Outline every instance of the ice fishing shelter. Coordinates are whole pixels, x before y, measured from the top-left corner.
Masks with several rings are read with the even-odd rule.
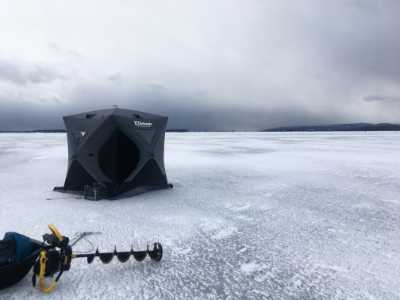
[[[164,145],[165,133],[168,117],[126,109],[115,108],[82,113],[63,117],[67,133],[68,143],[68,168],[64,186],[54,188],[58,191],[83,194],[87,198],[96,200],[103,198],[114,199],[133,195],[151,190],[172,187],[168,184],[164,164]]]

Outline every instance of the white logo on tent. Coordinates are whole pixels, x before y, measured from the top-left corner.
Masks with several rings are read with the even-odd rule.
[[[135,120],[134,123],[134,124],[136,127],[147,128],[151,128],[153,124],[152,122],[148,122]]]
[[[81,136],[84,137],[86,135],[86,131],[80,131]]]

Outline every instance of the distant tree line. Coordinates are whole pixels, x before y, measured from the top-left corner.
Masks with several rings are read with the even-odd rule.
[[[280,127],[262,130],[265,132],[296,132],[294,131],[303,132],[309,132],[320,131],[324,132],[329,131],[400,131],[400,124],[380,123],[376,124],[368,123],[353,123],[349,124],[336,124],[328,125],[306,126],[300,126]]]

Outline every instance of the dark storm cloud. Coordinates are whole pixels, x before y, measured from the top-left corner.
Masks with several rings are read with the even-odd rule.
[[[321,116],[317,117],[301,108],[289,108],[285,111],[259,111],[248,109],[237,109],[233,107],[206,107],[199,105],[183,105],[178,102],[171,104],[172,99],[161,99],[152,101],[147,101],[139,104],[134,101],[113,101],[121,107],[147,111],[169,116],[168,128],[173,129],[204,130],[208,131],[219,130],[225,131],[236,130],[257,130],[280,126],[284,124],[295,126],[301,124],[310,125],[328,122],[333,123],[338,121],[342,121],[340,115]],[[100,104],[97,102],[88,103],[84,106],[66,104],[46,106],[46,109],[41,109],[29,102],[12,103],[2,106],[2,117],[0,120],[0,131],[9,130],[56,129],[61,129],[64,125],[62,120],[63,115],[72,114],[88,110],[110,108],[109,101],[105,104]],[[170,106],[164,106],[161,104],[168,101]],[[264,127],[263,124],[269,124]]]
[[[340,113],[330,112],[329,114],[317,116],[302,106],[294,106],[278,109],[268,109],[237,107],[216,102],[212,105],[201,103],[205,98],[204,94],[183,95],[171,94],[167,92],[159,93],[154,93],[153,88],[149,88],[146,83],[141,90],[118,92],[105,86],[97,85],[81,85],[71,97],[70,101],[62,103],[53,99],[46,99],[46,103],[38,105],[26,100],[5,101],[5,99],[0,99],[5,117],[0,119],[0,130],[17,130],[46,129],[51,128],[56,129],[63,128],[62,116],[92,110],[110,108],[115,105],[120,107],[151,112],[169,116],[168,128],[173,129],[204,130],[208,131],[219,130],[227,131],[234,130],[257,130],[280,126],[284,124],[289,125],[311,125],[315,124],[341,122],[347,119]]]
[[[30,83],[34,84],[43,83],[48,83],[58,79],[64,79],[64,77],[51,67],[39,65],[22,65],[8,61],[0,60],[0,80],[11,82],[18,85],[24,85]]]
[[[42,105],[35,104],[30,101],[17,100],[11,101],[0,98],[1,108],[0,131],[5,131],[22,130],[63,128],[62,119],[62,113],[57,105],[46,105],[44,110]]]

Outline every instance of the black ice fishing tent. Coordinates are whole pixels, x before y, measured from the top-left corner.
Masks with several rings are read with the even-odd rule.
[[[134,195],[151,190],[172,187],[168,184],[164,166],[164,145],[165,133],[168,117],[126,109],[115,108],[111,109],[93,111],[64,117],[68,141],[68,168],[64,187],[55,187],[56,191],[79,193],[90,199],[96,199],[105,198],[112,199]]]

